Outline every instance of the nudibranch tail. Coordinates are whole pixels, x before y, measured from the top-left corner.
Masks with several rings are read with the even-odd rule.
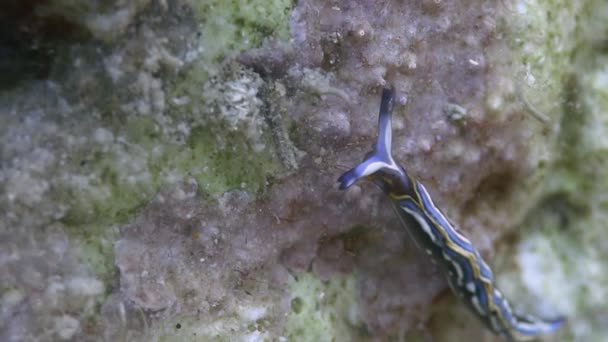
[[[514,321],[512,324],[512,330],[520,337],[516,340],[522,341],[529,340],[534,340],[540,336],[554,332],[563,326],[566,321],[567,320],[563,317],[552,319],[542,319],[535,317],[524,315],[514,315]]]
[[[369,176],[382,169],[387,169],[398,170],[398,166],[393,159],[391,152],[392,136],[391,123],[391,119],[394,102],[394,88],[385,88],[383,90],[379,116],[379,131],[377,141],[373,152],[366,157],[364,161],[352,169],[343,174],[338,180],[341,191],[349,187],[359,180]]]

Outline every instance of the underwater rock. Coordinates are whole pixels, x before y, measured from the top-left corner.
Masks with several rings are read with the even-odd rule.
[[[443,292],[448,288],[438,269],[412,246],[386,201],[372,184],[362,183],[343,194],[334,187],[337,176],[359,162],[375,139],[380,88],[391,83],[397,90],[393,143],[395,158],[426,186],[437,203],[497,268],[499,282],[515,303],[535,303],[549,313],[540,296],[573,319],[572,339],[591,340],[605,318],[592,314],[606,308],[602,294],[602,228],[605,100],[605,51],[574,47],[597,45],[605,29],[603,4],[591,0],[579,3],[536,1],[515,4],[460,1],[269,1],[118,1],[81,3],[60,0],[11,4],[12,14],[35,8],[28,16],[16,16],[0,34],[0,71],[9,70],[0,87],[0,223],[0,340],[48,339],[169,340],[201,339],[356,340],[411,338],[495,340]],[[581,280],[562,287],[563,279],[591,279],[592,290]],[[571,267],[584,259],[590,270]]]

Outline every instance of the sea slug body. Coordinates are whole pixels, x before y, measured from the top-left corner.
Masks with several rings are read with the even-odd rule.
[[[442,269],[452,290],[488,328],[497,334],[505,336],[509,341],[528,341],[536,339],[541,335],[554,332],[564,324],[565,318],[546,320],[513,312],[507,300],[496,286],[492,271],[471,243],[446,217],[434,203],[424,186],[409,175],[405,169],[394,161],[391,152],[392,135],[391,128],[391,119],[395,93],[393,89],[384,88],[382,95],[379,117],[379,132],[374,150],[368,154],[364,161],[342,175],[338,180],[340,189],[346,189],[359,180],[365,178],[372,180],[390,197],[395,210],[408,234],[419,248],[425,251]]]

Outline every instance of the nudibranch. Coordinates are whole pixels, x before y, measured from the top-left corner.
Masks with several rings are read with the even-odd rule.
[[[444,273],[451,289],[487,327],[496,334],[505,336],[509,341],[526,341],[533,340],[544,334],[552,333],[565,323],[565,318],[546,319],[514,313],[507,300],[496,286],[494,277],[490,268],[470,242],[446,217],[434,203],[425,187],[393,160],[391,148],[392,139],[391,118],[394,102],[394,89],[383,89],[379,115],[378,137],[374,148],[359,165],[343,174],[338,180],[340,189],[344,190],[363,178],[371,180],[381,188],[390,198],[398,217],[416,246],[426,252]]]

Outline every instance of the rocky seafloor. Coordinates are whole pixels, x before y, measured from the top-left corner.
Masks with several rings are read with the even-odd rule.
[[[389,83],[398,89],[393,128],[395,158],[426,186],[439,206],[457,223],[494,269],[497,281],[516,309],[543,315],[562,314],[569,318],[565,327],[545,341],[605,341],[608,335],[608,64],[608,4],[600,0],[568,1],[389,1],[187,0],[8,1],[0,10],[0,341],[499,341],[451,293],[439,269],[414,247],[379,189],[363,182],[342,193],[335,186],[336,177],[360,161],[375,139],[380,90]]]

